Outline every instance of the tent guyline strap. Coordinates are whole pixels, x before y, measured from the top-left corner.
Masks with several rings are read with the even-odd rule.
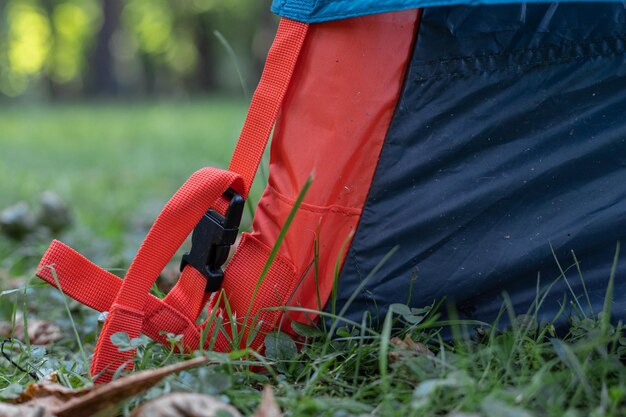
[[[97,383],[109,382],[117,370],[123,367],[131,370],[135,351],[120,352],[110,339],[114,333],[123,332],[133,339],[142,333],[161,343],[168,345],[167,334],[183,335],[184,349],[195,350],[210,339],[214,350],[227,350],[230,342],[228,335],[215,330],[215,324],[207,321],[199,325],[195,322],[212,294],[218,285],[207,280],[222,265],[213,259],[208,272],[197,261],[210,249],[195,246],[206,244],[216,245],[212,257],[226,258],[222,255],[232,240],[233,228],[227,219],[235,217],[235,236],[240,218],[239,205],[247,197],[297,62],[308,28],[307,24],[283,18],[280,23],[258,86],[255,92],[228,170],[204,168],[193,174],[168,202],[154,223],[133,260],[123,280],[94,264],[72,249],[58,241],[53,241],[40,262],[37,275],[69,296],[96,310],[109,312],[95,349],[90,372]],[[161,272],[187,237],[195,228],[193,244],[189,257],[196,259],[183,261],[181,275],[175,286],[162,301],[148,293]],[[202,235],[203,231],[216,231],[224,235],[216,240]],[[254,340],[251,348],[260,348],[260,341]],[[227,294],[232,299],[243,294]],[[259,310],[252,305],[252,315]]]

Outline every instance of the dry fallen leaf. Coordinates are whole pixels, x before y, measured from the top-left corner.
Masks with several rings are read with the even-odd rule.
[[[31,344],[36,345],[47,345],[62,338],[61,328],[56,324],[50,321],[35,319],[30,319],[28,322],[28,334]],[[23,341],[24,330],[22,321],[20,320],[15,324],[15,328],[11,323],[5,322],[0,322],[0,337],[6,338],[13,337]]]
[[[58,417],[87,417],[112,406],[153,386],[170,374],[202,365],[208,362],[207,358],[201,357],[161,368],[143,371],[119,379],[107,384],[75,390],[64,387],[56,383],[53,378],[29,386],[16,401],[22,403],[17,405],[0,404],[4,408],[0,408],[0,416],[17,417],[47,417],[51,415]]]
[[[434,355],[424,344],[415,341],[411,339],[407,334],[403,340],[397,337],[391,338],[390,342],[397,348],[389,353],[389,360],[391,363],[395,362],[403,357],[410,357],[422,355],[427,356],[434,357]]]
[[[50,409],[51,413],[58,417],[85,417],[90,416],[123,400],[133,396],[155,385],[167,376],[173,373],[192,368],[207,363],[208,360],[204,357],[194,359],[156,369],[142,371],[95,388],[85,395],[72,399],[60,406],[56,407]]]
[[[189,393],[173,393],[159,398],[149,402],[141,406],[132,413],[132,417],[215,417],[219,416],[242,417],[238,410],[214,397],[205,394]]]
[[[95,388],[93,387],[87,387],[80,389],[72,389],[58,384],[57,373],[52,373],[37,383],[29,384],[25,390],[13,402],[17,404],[22,404],[29,407],[39,406],[47,410],[56,407],[61,406],[72,398],[83,396]]]
[[[268,384],[264,388],[261,401],[258,408],[255,413],[253,417],[282,417],[282,413],[275,399],[273,394],[272,389]]]

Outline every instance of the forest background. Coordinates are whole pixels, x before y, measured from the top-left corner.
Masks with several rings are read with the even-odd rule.
[[[237,61],[237,71],[246,85],[255,85],[278,20],[269,11],[269,1],[227,0],[0,0],[0,102],[17,99],[24,101],[76,100],[106,97],[133,98],[194,95],[215,93],[234,94],[241,92],[241,80],[236,75],[233,58]]]

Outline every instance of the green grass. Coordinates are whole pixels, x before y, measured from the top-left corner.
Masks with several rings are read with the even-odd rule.
[[[205,166],[227,167],[245,113],[245,102],[232,100],[217,99],[189,102],[110,104],[75,104],[33,107],[0,107],[0,209],[19,200],[33,201],[43,190],[53,190],[69,202],[76,211],[79,222],[98,236],[118,240],[128,226],[122,222],[141,210],[148,210],[147,215],[154,215],[158,208],[184,181],[194,171]]]
[[[133,256],[148,228],[167,200],[195,170],[206,166],[227,167],[245,116],[246,104],[243,100],[216,98],[192,101],[143,103],[115,103],[67,104],[25,107],[0,106],[0,210],[19,201],[25,201],[32,207],[36,206],[40,194],[46,190],[53,190],[70,206],[76,221],[76,227],[61,237],[71,245],[86,247],[85,254],[95,261],[119,268]],[[12,256],[16,249],[0,235],[0,277],[3,269],[25,271],[21,258]],[[43,248],[38,247],[33,251],[19,249],[18,255],[33,259]],[[262,187],[256,182],[251,194],[251,201],[257,201]],[[245,228],[251,223],[247,210],[243,222]]]
[[[470,336],[446,340],[441,337],[441,330],[458,324],[438,322],[436,311],[431,311],[422,322],[415,323],[412,318],[390,313],[382,330],[372,329],[363,324],[340,326],[335,338],[330,338],[319,330],[300,326],[293,328],[302,336],[299,354],[294,342],[283,334],[273,333],[266,339],[266,356],[246,357],[246,351],[227,354],[195,352],[208,355],[215,364],[174,375],[151,390],[120,405],[118,412],[123,415],[142,402],[171,391],[189,391],[210,394],[234,405],[246,415],[252,415],[260,399],[260,388],[265,384],[272,384],[279,402],[288,416],[346,416],[369,415],[400,416],[556,416],[626,416],[626,343],[621,325],[604,327],[602,317],[574,319],[569,333],[562,339],[554,338],[550,324],[538,326],[532,314],[519,317],[509,328],[485,327],[479,332],[463,329]],[[88,382],[87,374],[71,334],[71,326],[66,324],[67,339],[47,349],[23,345],[14,352],[14,360],[25,369],[42,374],[58,370],[62,384],[79,387]],[[135,369],[150,369],[189,358],[141,337],[134,345],[139,347]],[[10,398],[32,379],[24,372],[0,358],[0,397]],[[77,324],[94,320],[94,315],[75,305],[71,312]],[[392,342],[391,335],[421,343],[421,351],[399,347]],[[96,329],[80,328],[85,348],[92,351]],[[46,307],[58,311],[63,310],[63,301],[57,300]],[[34,299],[42,289],[35,289],[29,297]],[[119,337],[121,349],[126,347],[123,337]],[[425,355],[424,346],[433,352]],[[250,366],[264,370],[256,373]]]
[[[570,318],[570,332],[557,339],[551,323],[537,323],[535,311],[514,312],[504,304],[500,317],[511,317],[512,326],[472,326],[454,320],[441,322],[438,306],[417,310],[395,304],[382,329],[369,328],[366,315],[360,323],[348,323],[330,312],[332,337],[318,329],[298,325],[293,329],[302,336],[299,352],[292,340],[279,332],[268,335],[265,355],[246,356],[246,351],[229,354],[195,352],[209,355],[216,363],[172,376],[147,392],[119,405],[118,414],[127,416],[136,405],[169,391],[192,391],[216,395],[240,409],[246,415],[252,415],[260,399],[261,386],[271,384],[286,416],[357,416],[361,415],[477,417],[582,416],[626,416],[626,340],[621,324],[609,321],[612,294],[609,290],[603,312],[592,316],[581,313]],[[192,171],[206,165],[226,166],[243,116],[243,103],[211,100],[188,103],[67,106],[48,108],[0,108],[0,208],[21,199],[33,202],[42,190],[55,190],[74,207],[78,222],[65,238],[81,242],[80,249],[96,257],[118,257],[123,268],[158,209]],[[22,370],[0,357],[0,398],[11,398],[33,379],[27,372],[40,376],[56,370],[63,385],[78,387],[89,383],[82,348],[88,356],[93,350],[98,332],[97,314],[33,279],[25,290],[36,256],[47,242],[13,243],[5,239],[0,246],[0,319],[16,324],[24,319],[45,318],[60,324],[65,338],[46,348],[24,344],[15,346],[10,355]],[[188,358],[143,338],[132,343],[140,345],[135,368],[149,369]],[[22,279],[20,291],[1,292],[10,286],[3,278]],[[413,348],[401,348],[394,337],[415,341]],[[15,267],[18,258],[24,258],[21,268]],[[118,335],[122,349],[125,338]]]

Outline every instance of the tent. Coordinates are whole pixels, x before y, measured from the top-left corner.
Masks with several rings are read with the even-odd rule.
[[[482,4],[450,1],[372,0],[275,0],[272,9],[283,16],[229,170],[199,170],[174,196],[155,223],[123,281],[96,266],[60,242],[54,242],[42,260],[38,275],[83,303],[109,314],[94,356],[92,371],[105,382],[134,352],[118,352],[109,337],[123,330],[133,337],[142,332],[166,344],[162,331],[181,335],[188,350],[203,345],[222,351],[233,347],[232,336],[216,331],[216,321],[236,321],[245,347],[262,349],[262,335],[277,327],[290,331],[290,321],[310,323],[318,319],[317,311],[333,311],[359,322],[366,313],[375,325],[394,302],[421,308],[445,297],[462,318],[491,322],[497,315],[506,293],[515,312],[524,313],[545,293],[540,316],[548,321],[560,311],[601,311],[612,266],[616,264],[613,309],[615,319],[626,319],[624,263],[614,262],[616,244],[626,232],[626,9],[622,3],[562,3]],[[221,267],[235,238],[243,204],[272,128],[269,183],[257,207],[252,232],[246,233],[222,275]],[[193,247],[183,261],[180,281],[163,301],[149,295],[149,287],[194,227]],[[195,320],[209,302],[209,319],[199,325]]]

